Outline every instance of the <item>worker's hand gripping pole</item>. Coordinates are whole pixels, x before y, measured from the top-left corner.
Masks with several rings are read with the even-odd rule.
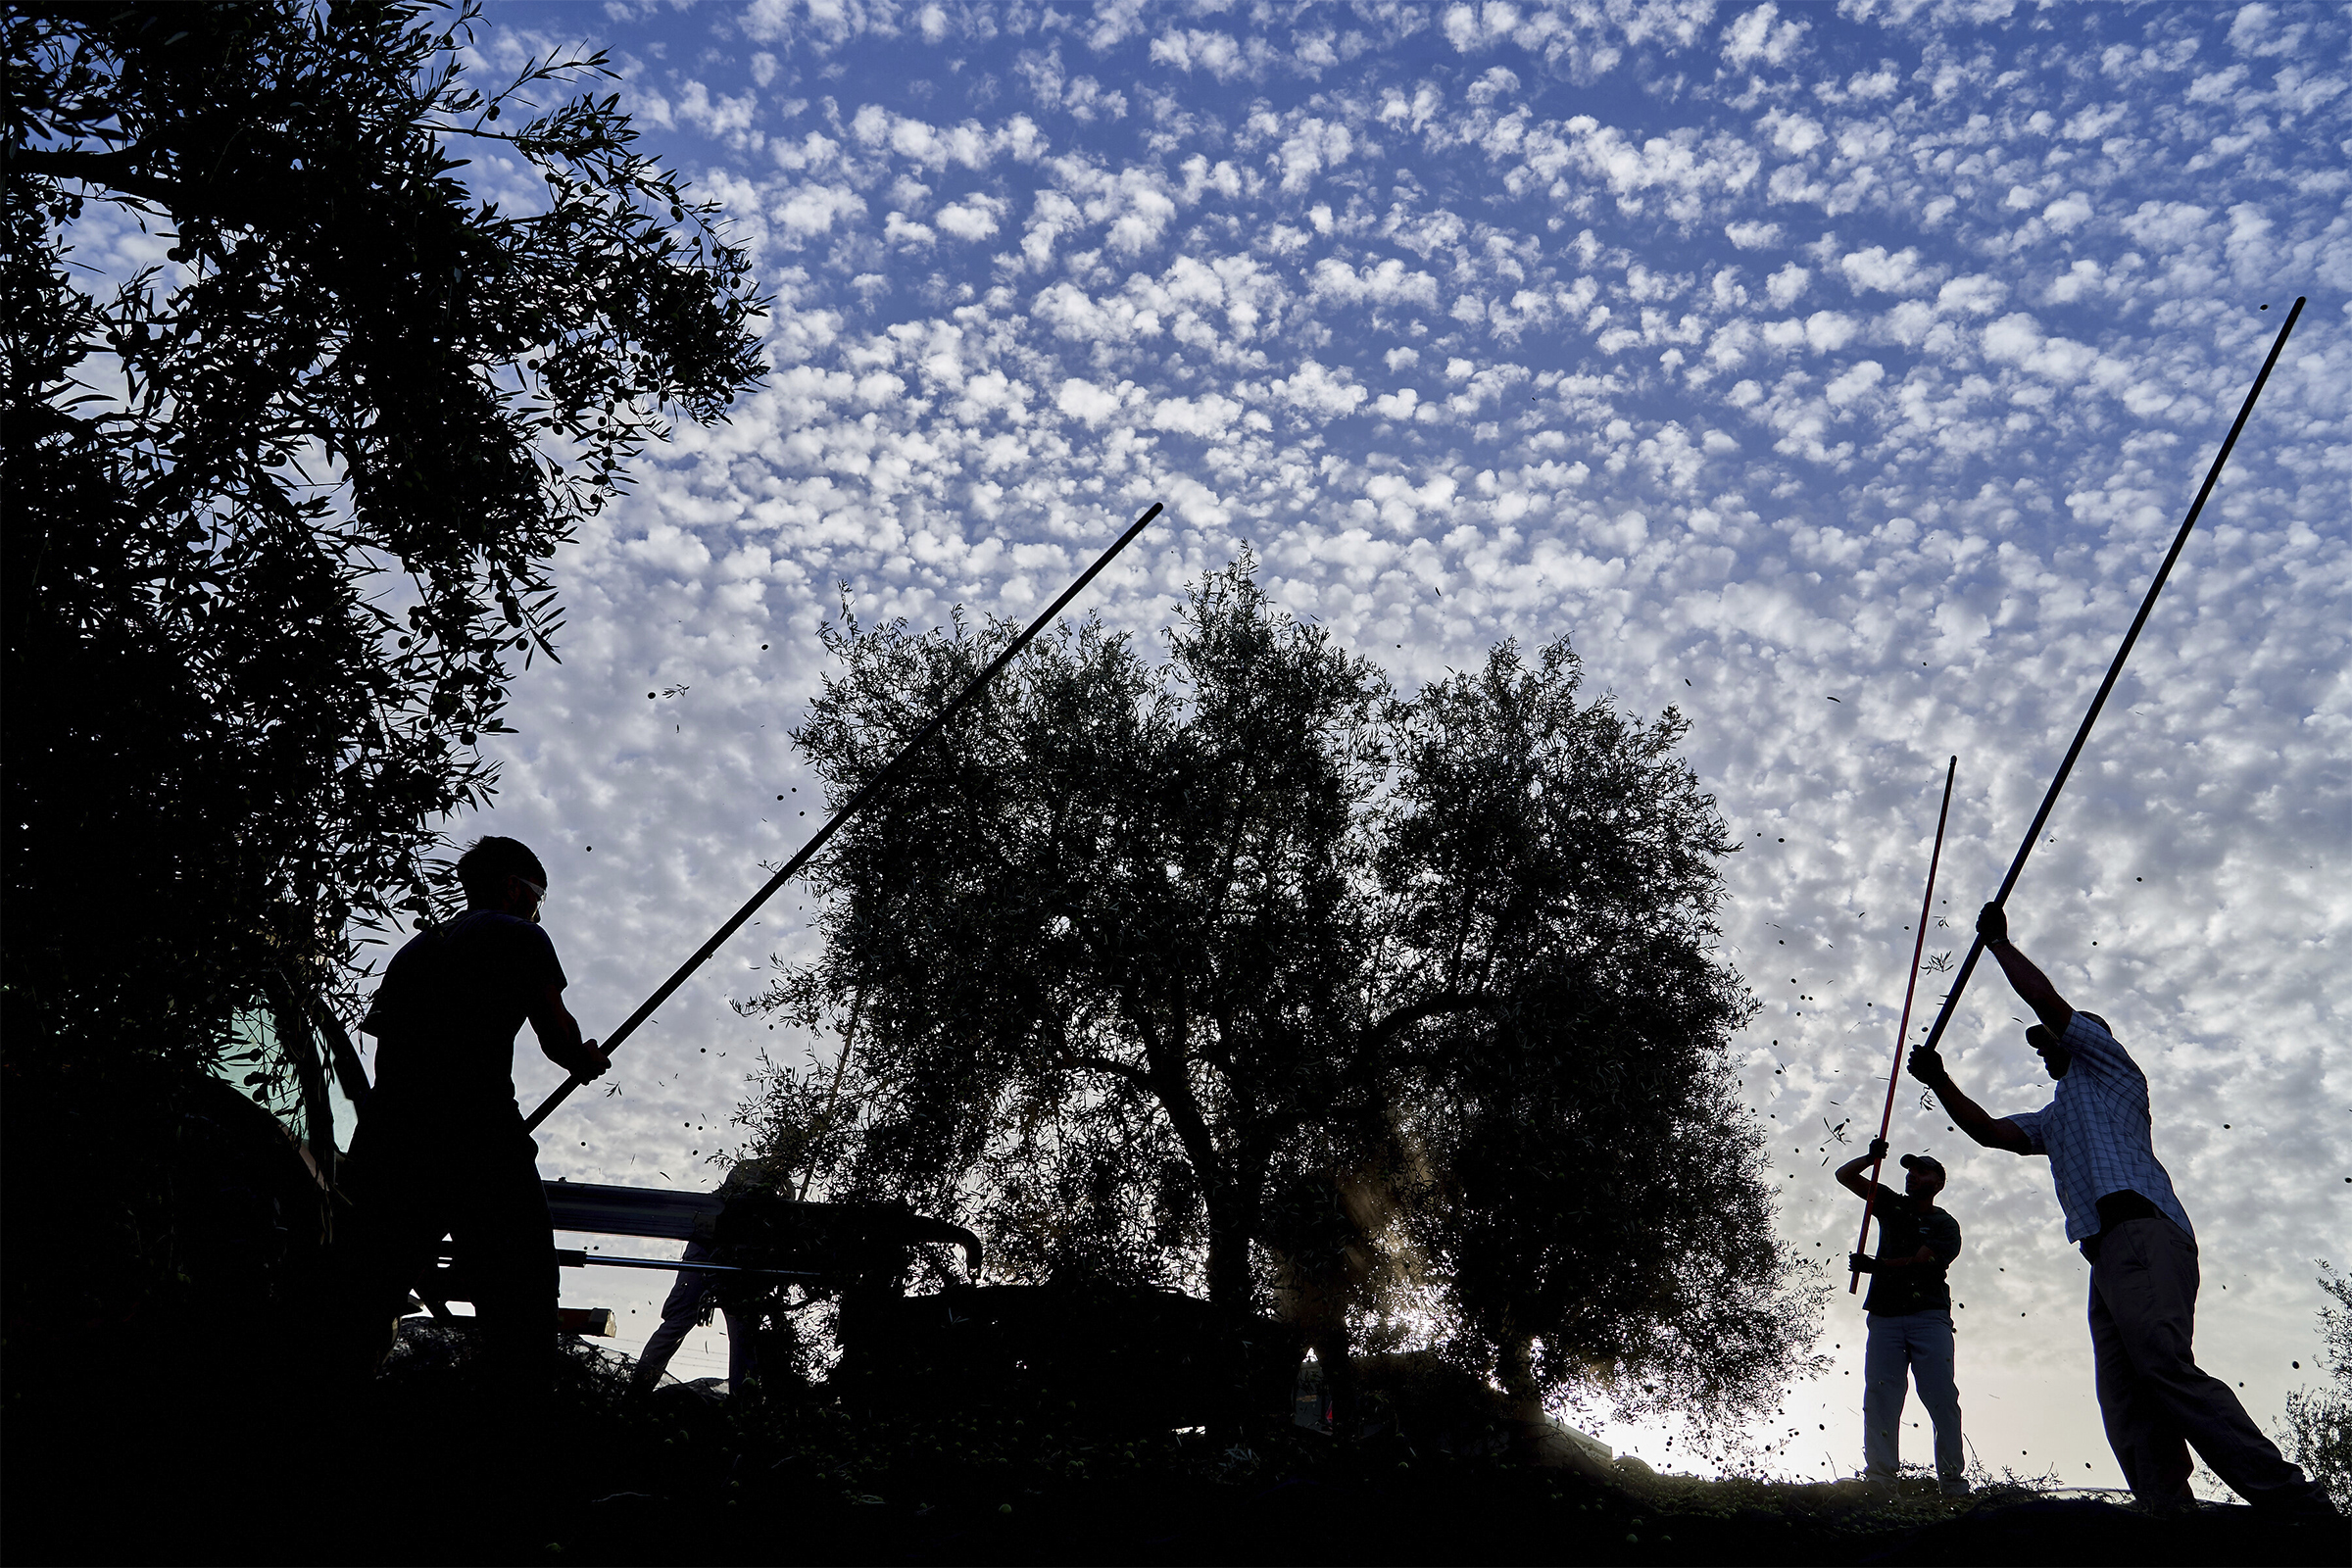
[[[1891,1110],[1900,1081],[1908,1026],[1933,902],[1936,881],[1956,770],[1956,754],[1949,761],[1919,921],[1916,930],[1914,955],[1907,981],[1889,1078],[1889,1086],[1878,1140],[1883,1145],[1890,1126]],[[1870,1189],[1855,1252],[1866,1251],[1884,1155],[1873,1161]],[[1854,1271],[1849,1280],[1849,1296],[1858,1289],[1859,1271]]]
[[[608,1057],[721,946],[822,848],[829,838],[892,780],[904,763],[940,731],[1163,511],[1160,503],[1153,503],[1118,539],[874,776],[858,789],[781,869],[706,942],[601,1045]],[[584,1080],[573,1074],[536,1108],[526,1122],[526,1131],[535,1130]]]
[[[2307,300],[2297,297],[2282,322],[2270,351],[2144,598],[1992,902],[2003,906],[2020,877],[2064,786],[2142,629],[2278,361]],[[1975,938],[1921,1050],[1934,1052],[1944,1034],[1984,950],[1983,937]]]

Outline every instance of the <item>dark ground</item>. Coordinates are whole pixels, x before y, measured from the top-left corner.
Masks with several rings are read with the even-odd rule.
[[[1874,1499],[1857,1487],[1584,1476],[1424,1450],[1392,1436],[1346,1446],[1283,1423],[1229,1438],[1117,1431],[1082,1408],[1116,1400],[1113,1389],[1078,1401],[1033,1397],[958,1414],[902,1405],[855,1417],[827,1404],[764,1409],[714,1404],[684,1385],[633,1402],[604,1364],[585,1353],[571,1364],[547,1419],[519,1432],[479,1397],[464,1357],[428,1340],[378,1380],[368,1408],[338,1416],[246,1378],[129,1377],[114,1389],[30,1375],[10,1393],[3,1550],[8,1562],[269,1563],[1314,1562],[2303,1564],[2352,1562],[2352,1526],[2269,1521],[2237,1506],[2160,1523],[2100,1500],[2003,1488],[1953,1503],[1919,1486]]]

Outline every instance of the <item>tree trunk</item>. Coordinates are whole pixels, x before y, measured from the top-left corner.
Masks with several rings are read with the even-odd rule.
[[[1210,1234],[1206,1262],[1210,1302],[1237,1319],[1249,1311],[1253,1295],[1249,1260],[1250,1236],[1233,1215],[1224,1211],[1229,1205],[1212,1197],[1208,1200]]]
[[[1544,1410],[1541,1389],[1533,1369],[1533,1339],[1528,1335],[1507,1336],[1496,1363],[1496,1378],[1504,1393],[1512,1425],[1512,1451],[1522,1462],[1545,1468],[1565,1469],[1599,1478],[1612,1477],[1604,1447],[1597,1455],[1552,1421]]]
[[[1531,1336],[1515,1335],[1506,1340],[1497,1358],[1496,1378],[1508,1401],[1512,1418],[1524,1426],[1545,1421],[1541,1394],[1533,1369],[1533,1341]]]

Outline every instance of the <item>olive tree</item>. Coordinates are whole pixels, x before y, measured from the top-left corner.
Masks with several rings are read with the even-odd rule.
[[[5,12],[10,75],[0,318],[6,358],[4,539],[7,1097],[11,1172],[36,1174],[40,1194],[94,1180],[105,1193],[64,1210],[169,1272],[141,1152],[169,1135],[172,1084],[216,1061],[238,1012],[337,991],[361,965],[351,933],[430,905],[432,858],[447,814],[481,804],[496,780],[477,741],[499,730],[516,665],[554,654],[562,617],[549,562],[575,526],[625,484],[627,462],[673,417],[714,420],[758,371],[759,296],[717,218],[637,146],[601,54],[541,59],[487,86],[465,74],[476,13],[389,3],[27,4]],[[133,254],[141,231],[170,248],[161,263],[110,275],[84,259]],[[530,195],[487,201],[467,183],[469,163]],[[28,1189],[11,1214],[35,1223],[53,1210]]]
[[[1753,1005],[1714,939],[1719,860],[1734,845],[1676,747],[1680,716],[1642,721],[1581,692],[1581,668],[1564,642],[1528,659],[1506,642],[1479,668],[1399,697],[1371,662],[1267,605],[1250,558],[1194,585],[1158,661],[1093,622],[1039,641],[841,834],[814,873],[824,948],[753,1004],[817,1028],[856,1027],[832,1083],[780,1071],[745,1111],[759,1145],[803,1158],[836,1195],[906,1200],[984,1229],[1000,1261],[1032,1278],[1066,1269],[1203,1289],[1233,1311],[1272,1306],[1296,1322],[1342,1382],[1357,1329],[1409,1297],[1438,1348],[1537,1402],[1567,1386],[1604,1387],[1622,1401],[1744,1408],[1766,1396],[1807,1329],[1761,1171],[1761,1133],[1739,1103],[1725,1046]],[[858,788],[1012,634],[1009,626],[860,627],[847,615],[827,636],[838,662],[795,738],[837,800]]]
[[[2320,1308],[2319,1323],[2322,1345],[2318,1363],[2328,1382],[2287,1393],[2282,1448],[2316,1481],[2328,1490],[2339,1511],[2352,1507],[2352,1281],[2323,1261],[2317,1282],[2329,1300]]]

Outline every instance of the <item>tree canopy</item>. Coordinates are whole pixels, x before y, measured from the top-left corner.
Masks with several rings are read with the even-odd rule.
[[[1580,662],[1563,640],[1529,656],[1505,642],[1479,667],[1399,697],[1375,665],[1267,605],[1249,558],[1194,586],[1159,662],[1092,621],[1039,641],[839,837],[816,874],[824,947],[754,1004],[854,1037],[836,1076],[776,1070],[746,1113],[761,1146],[806,1160],[837,1197],[899,1198],[981,1228],[1005,1265],[1032,1278],[1066,1269],[1204,1289],[1234,1310],[1270,1306],[1298,1321],[1331,1365],[1372,1334],[1434,1345],[1532,1399],[1572,1385],[1608,1390],[1622,1405],[1736,1408],[1767,1398],[1803,1341],[1807,1318],[1774,1231],[1759,1130],[1738,1102],[1726,1043],[1754,1004],[1716,947],[1717,861],[1734,844],[1676,746],[1685,723],[1672,710],[1646,722],[1582,694]],[[1009,626],[860,627],[847,615],[827,636],[838,664],[795,737],[837,800],[854,791],[1014,632]]]
[[[562,617],[548,563],[575,526],[626,483],[626,464],[670,418],[711,421],[759,371],[758,294],[716,217],[636,145],[601,54],[537,60],[489,88],[464,74],[476,14],[417,4],[12,4],[5,19],[11,72],[0,312],[5,347],[6,994],[12,1142],[21,1104],[37,1131],[61,1104],[142,1096],[107,1073],[205,1066],[236,1014],[281,994],[316,995],[352,971],[352,929],[429,905],[430,858],[447,812],[481,804],[495,778],[476,742],[497,730],[515,665],[553,653]],[[24,1098],[80,1073],[81,1094]],[[524,197],[484,200],[467,179]]]

